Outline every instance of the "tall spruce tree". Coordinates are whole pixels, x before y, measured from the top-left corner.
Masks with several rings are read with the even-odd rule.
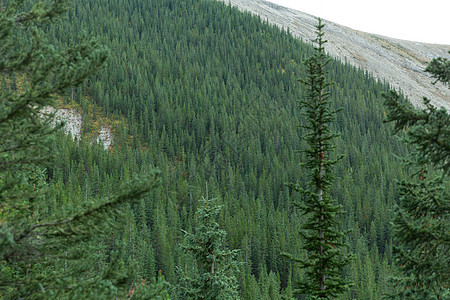
[[[385,95],[385,103],[388,108],[387,122],[394,122],[394,132],[406,131],[405,141],[412,147],[413,151],[410,157],[405,161],[412,172],[411,178],[398,183],[399,192],[400,196],[393,223],[393,232],[394,244],[393,251],[396,263],[400,267],[401,275],[392,278],[396,287],[396,292],[388,297],[398,299],[450,299],[449,285],[450,279],[450,233],[449,229],[450,219],[450,194],[448,177],[450,170],[450,115],[444,108],[438,109],[432,105],[428,99],[424,98],[424,109],[415,109],[407,100],[400,97],[397,92],[393,91]],[[432,74],[434,78],[449,86],[450,64],[446,58],[439,58],[431,61],[426,70]]]
[[[46,191],[48,185],[46,171],[42,166],[52,158],[50,147],[54,132],[61,126],[52,126],[54,115],[42,113],[45,107],[56,105],[57,97],[62,95],[67,88],[77,85],[103,65],[108,55],[108,50],[91,38],[82,39],[73,46],[59,50],[45,38],[45,33],[61,16],[68,9],[68,0],[34,2],[26,1],[0,1],[0,79],[3,85],[0,94],[0,299],[111,299],[119,293],[121,286],[125,290],[128,285],[127,272],[119,258],[118,247],[111,247],[108,256],[109,263],[107,267],[96,270],[93,261],[95,245],[90,242],[94,236],[98,242],[104,239],[118,223],[114,220],[121,216],[122,203],[142,197],[159,182],[158,172],[154,172],[145,179],[138,179],[132,184],[124,186],[120,193],[108,199],[88,202],[84,202],[82,208],[66,207],[59,202],[58,210],[52,210],[53,205]],[[142,290],[151,288],[146,286]]]
[[[205,199],[203,198],[198,201],[198,208],[196,214],[198,221],[198,225],[195,229],[194,233],[185,232],[187,243],[184,247],[189,253],[193,254],[197,264],[197,271],[194,277],[190,278],[181,270],[183,283],[180,287],[184,296],[190,299],[206,299],[210,300],[233,299],[239,299],[237,280],[235,276],[237,269],[237,262],[234,260],[238,250],[227,250],[224,244],[226,236],[225,230],[221,229],[216,219],[220,213],[221,207],[214,204],[214,199]]]
[[[306,156],[306,162],[302,164],[309,169],[309,185],[307,189],[301,188],[299,184],[288,184],[295,190],[299,191],[303,195],[302,200],[293,204],[307,217],[300,233],[303,241],[303,248],[307,253],[307,259],[294,258],[288,255],[292,259],[299,263],[301,267],[306,269],[305,277],[294,293],[309,295],[313,298],[332,299],[348,289],[350,283],[342,278],[342,268],[347,265],[352,256],[342,254],[341,248],[345,246],[342,241],[345,232],[339,232],[336,216],[342,212],[342,208],[331,199],[329,189],[333,179],[332,166],[338,162],[330,157],[334,147],[332,141],[337,135],[330,131],[329,124],[335,119],[336,111],[330,111],[329,94],[326,89],[330,84],[326,79],[326,73],[325,68],[330,60],[325,54],[324,45],[327,41],[323,39],[324,34],[323,29],[324,25],[319,18],[314,43],[315,55],[304,62],[308,73],[305,80],[300,80],[306,87],[306,99],[299,101],[308,124],[303,126],[307,131],[304,137],[308,147],[304,152]]]

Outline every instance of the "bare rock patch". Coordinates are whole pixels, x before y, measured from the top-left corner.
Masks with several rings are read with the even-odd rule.
[[[65,122],[64,131],[65,129],[66,134],[70,134],[75,141],[81,139],[82,121],[82,117],[80,113],[75,109],[70,109],[64,108],[56,109],[52,107],[47,107],[42,110],[43,114],[55,113],[55,122],[57,121],[61,122],[61,121]],[[110,148],[112,144],[113,140],[113,135],[110,126],[106,125],[102,125],[102,126],[95,141],[103,144],[105,150]]]

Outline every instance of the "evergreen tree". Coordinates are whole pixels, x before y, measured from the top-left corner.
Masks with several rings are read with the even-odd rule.
[[[214,204],[214,199],[207,200],[203,198],[198,201],[198,208],[196,213],[198,220],[198,225],[195,229],[194,233],[185,232],[187,243],[184,247],[188,252],[192,253],[197,263],[197,271],[194,278],[188,278],[182,270],[184,284],[180,286],[184,296],[190,299],[239,299],[237,280],[235,276],[237,269],[237,262],[234,260],[238,250],[227,250],[224,244],[226,236],[226,232],[220,228],[216,220],[222,207]]]
[[[330,111],[329,93],[327,91],[329,84],[325,77],[326,73],[325,68],[329,61],[324,49],[325,42],[322,22],[320,18],[318,22],[315,43],[315,55],[304,62],[308,72],[306,79],[301,81],[306,87],[307,94],[306,99],[299,101],[303,108],[308,123],[303,127],[308,131],[304,138],[308,145],[307,149],[303,151],[306,155],[307,160],[304,164],[310,171],[309,177],[310,181],[308,189],[303,189],[297,184],[289,184],[292,188],[300,192],[303,196],[303,201],[294,203],[296,207],[300,208],[303,215],[307,218],[302,227],[301,235],[303,242],[303,247],[307,252],[307,259],[302,259],[290,257],[300,263],[301,267],[306,268],[306,277],[295,292],[309,295],[314,298],[332,299],[349,288],[349,283],[342,278],[342,268],[347,265],[351,257],[341,253],[341,249],[344,245],[342,239],[345,233],[338,231],[336,216],[342,212],[341,206],[334,203],[329,194],[329,189],[333,179],[332,166],[338,161],[331,158],[331,153],[334,147],[332,141],[337,135],[332,133],[329,128],[329,124],[335,119],[336,111]]]
[[[148,299],[167,300],[171,300],[167,291],[170,286],[165,280],[163,275],[161,271],[159,271],[157,279],[153,279],[153,282],[147,283],[145,279],[140,282],[140,284],[134,286],[128,291],[128,295],[129,299]]]
[[[110,299],[127,285],[127,271],[122,264],[118,247],[111,247],[107,254],[109,262],[108,267],[96,269],[97,263],[94,259],[101,249],[90,243],[94,237],[98,240],[105,239],[117,225],[116,219],[122,216],[122,203],[142,197],[160,182],[158,172],[154,171],[145,179],[138,179],[131,184],[124,186],[118,194],[102,201],[83,201],[83,207],[55,206],[49,195],[45,193],[48,186],[46,169],[41,166],[50,162],[50,146],[55,132],[60,126],[52,126],[54,115],[43,113],[44,108],[56,105],[57,97],[62,95],[67,88],[77,85],[103,65],[109,53],[93,39],[81,39],[76,45],[59,50],[45,38],[45,34],[67,9],[67,0],[40,1],[31,7],[28,1],[9,1],[6,5],[0,2],[0,76],[3,82],[0,92],[0,191],[0,298],[15,299],[54,299]]]
[[[426,71],[430,73],[436,80],[441,82],[447,85],[448,87],[450,80],[450,63],[449,59],[443,57],[439,57],[431,60],[426,69]],[[450,55],[450,50],[449,53]]]
[[[406,99],[402,99],[394,90],[385,95],[385,103],[389,110],[387,120],[394,123],[394,132],[406,131],[405,142],[412,146],[413,150],[411,157],[405,160],[408,166],[414,169],[413,174],[409,180],[403,180],[398,183],[400,198],[395,214],[393,227],[394,239],[394,245],[393,250],[396,263],[400,267],[401,275],[392,278],[397,288],[395,293],[391,297],[397,299],[450,299],[450,291],[448,285],[450,281],[450,258],[449,254],[450,244],[449,226],[450,222],[450,195],[448,178],[450,171],[450,115],[444,108],[438,109],[432,105],[428,99],[424,98],[424,109],[415,109]],[[426,70],[435,78],[448,86],[449,82],[450,65],[446,58],[439,58],[430,62]]]

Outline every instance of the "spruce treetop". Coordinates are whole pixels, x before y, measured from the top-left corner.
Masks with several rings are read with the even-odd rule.
[[[342,278],[341,269],[350,262],[351,256],[342,254],[342,249],[345,245],[342,240],[345,233],[338,230],[336,216],[342,212],[342,208],[331,199],[329,191],[333,178],[332,166],[336,164],[339,159],[335,160],[331,159],[330,155],[334,148],[333,140],[337,135],[329,130],[329,125],[334,119],[337,112],[330,109],[329,93],[327,89],[330,84],[327,80],[325,67],[330,60],[325,53],[324,46],[326,42],[323,30],[324,25],[319,18],[316,33],[317,37],[314,41],[315,55],[304,62],[308,72],[306,79],[300,80],[306,88],[306,99],[299,101],[307,122],[303,127],[307,132],[304,136],[307,146],[306,150],[301,151],[305,153],[306,161],[302,164],[310,170],[308,188],[304,189],[298,184],[289,184],[292,188],[300,192],[303,196],[301,201],[293,204],[300,209],[306,220],[302,227],[301,236],[304,242],[303,248],[307,253],[307,259],[294,258],[288,254],[290,258],[299,263],[301,267],[306,269],[305,277],[295,292],[299,294],[309,295],[313,298],[332,299],[349,289],[349,282]]]

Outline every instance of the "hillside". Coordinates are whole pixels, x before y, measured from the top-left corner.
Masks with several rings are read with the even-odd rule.
[[[450,90],[440,83],[433,85],[433,79],[424,70],[427,62],[436,57],[448,57],[449,45],[441,45],[421,43],[396,39],[355,30],[326,20],[326,37],[328,41],[325,48],[331,56],[347,62],[354,66],[363,68],[368,71],[376,78],[386,81],[395,88],[400,90],[417,106],[421,105],[423,96],[427,97],[438,107],[442,106],[450,111]],[[243,11],[247,11],[258,15],[262,18],[282,28],[288,28],[292,34],[306,42],[311,41],[314,37],[316,17],[299,11],[277,5],[268,1],[262,0],[219,0],[233,5]],[[61,117],[66,120],[68,127],[81,131],[81,126],[72,118]],[[109,147],[111,139],[105,133],[107,128],[106,126],[98,137],[105,143],[105,147]]]
[[[433,79],[423,71],[427,62],[436,57],[449,57],[450,45],[437,45],[401,40],[359,31],[325,20],[326,26],[326,37],[329,42],[326,46],[327,52],[332,56],[368,71],[376,78],[387,81],[391,85],[405,94],[415,106],[420,106],[423,95],[428,97],[435,106],[444,107],[450,111],[450,90],[441,84],[432,85]],[[299,11],[277,5],[265,0],[219,0],[237,7],[243,11],[247,11],[258,15],[263,19],[282,28],[289,29],[293,35],[307,42],[311,41],[314,37],[314,26],[317,22],[316,17]]]
[[[175,284],[180,280],[175,267],[193,264],[179,247],[183,230],[189,230],[195,223],[196,200],[208,194],[224,206],[218,221],[228,234],[227,245],[233,249],[241,249],[239,260],[244,261],[239,277],[242,299],[263,299],[269,297],[265,288],[269,281],[284,289],[303,274],[296,272],[290,262],[279,256],[280,252],[300,253],[300,241],[295,238],[302,221],[290,203],[300,197],[287,187],[286,182],[303,183],[302,155],[297,152],[303,145],[300,138],[305,132],[297,126],[304,123],[297,101],[305,93],[297,80],[306,74],[302,61],[313,53],[312,47],[278,28],[251,15],[214,1],[181,0],[123,1],[76,0],[67,20],[54,32],[64,32],[57,38],[64,42],[67,36],[76,35],[80,28],[87,28],[112,50],[107,66],[75,91],[74,100],[94,102],[106,113],[124,116],[128,123],[115,132],[111,158],[65,144],[71,152],[63,156],[57,166],[48,166],[55,182],[62,182],[70,194],[79,195],[87,190],[90,197],[114,191],[118,181],[155,166],[161,170],[162,186],[152,197],[131,208],[126,222],[130,222],[127,241],[127,261],[132,260],[137,264],[136,273],[147,278],[154,276],[156,270],[162,270],[167,280]],[[346,156],[336,168],[339,180],[331,192],[348,213],[342,221],[342,229],[354,229],[347,240],[351,251],[360,257],[345,273],[356,284],[350,293],[353,298],[363,299],[369,297],[376,299],[389,288],[384,283],[391,269],[389,220],[392,216],[391,208],[396,198],[395,179],[404,176],[399,160],[390,153],[405,154],[405,147],[390,134],[390,126],[383,125],[384,114],[381,93],[389,90],[387,86],[348,64],[332,61],[329,66],[329,79],[336,82],[331,91],[334,108],[343,108],[332,127],[342,135],[336,141],[336,152]],[[367,274],[377,279],[377,283],[365,280]],[[89,173],[89,182],[84,178],[85,170],[97,170]]]
[[[95,279],[112,265],[120,266],[122,274],[129,274],[129,291],[133,291],[136,283],[151,282],[160,269],[172,287],[169,292],[173,299],[185,299],[175,287],[183,283],[182,273],[193,277],[197,271],[194,257],[184,251],[185,232],[193,232],[199,221],[195,214],[201,197],[214,198],[222,207],[216,222],[227,232],[226,249],[240,249],[237,255],[240,270],[236,274],[241,299],[289,299],[296,284],[306,274],[280,253],[303,256],[302,241],[298,234],[305,218],[291,204],[303,198],[285,183],[307,184],[304,153],[305,119],[298,102],[307,92],[297,79],[305,78],[306,70],[302,62],[313,54],[314,49],[286,31],[255,16],[214,0],[74,0],[66,18],[49,29],[49,40],[58,47],[69,43],[69,38],[78,36],[81,28],[94,36],[111,51],[105,67],[62,98],[75,102],[83,124],[80,132],[89,136],[76,143],[61,130],[51,142],[50,150],[56,159],[44,163],[41,170],[48,193],[45,207],[38,218],[57,215],[65,216],[120,192],[122,184],[132,178],[148,174],[160,174],[160,185],[138,201],[124,204],[122,215],[113,218],[108,232],[74,247],[86,248],[92,255],[82,263],[60,259],[53,267],[61,271],[83,269],[87,278]],[[327,66],[327,79],[335,83],[330,88],[331,109],[340,111],[329,129],[340,135],[335,140],[336,152],[329,157],[345,156],[334,168],[337,179],[331,188],[331,196],[346,210],[339,220],[339,231],[351,230],[344,239],[355,258],[342,272],[342,276],[354,282],[354,286],[339,299],[378,299],[393,289],[386,279],[397,271],[392,258],[391,224],[394,205],[399,201],[396,180],[405,178],[408,172],[402,168],[400,158],[408,152],[407,147],[391,134],[393,126],[382,123],[387,114],[382,95],[390,87],[362,70],[333,58]],[[114,137],[110,150],[90,141],[89,135],[101,131],[101,117],[109,119]],[[117,298],[125,298],[122,290],[117,292]],[[76,285],[80,278],[74,277],[70,284]]]

